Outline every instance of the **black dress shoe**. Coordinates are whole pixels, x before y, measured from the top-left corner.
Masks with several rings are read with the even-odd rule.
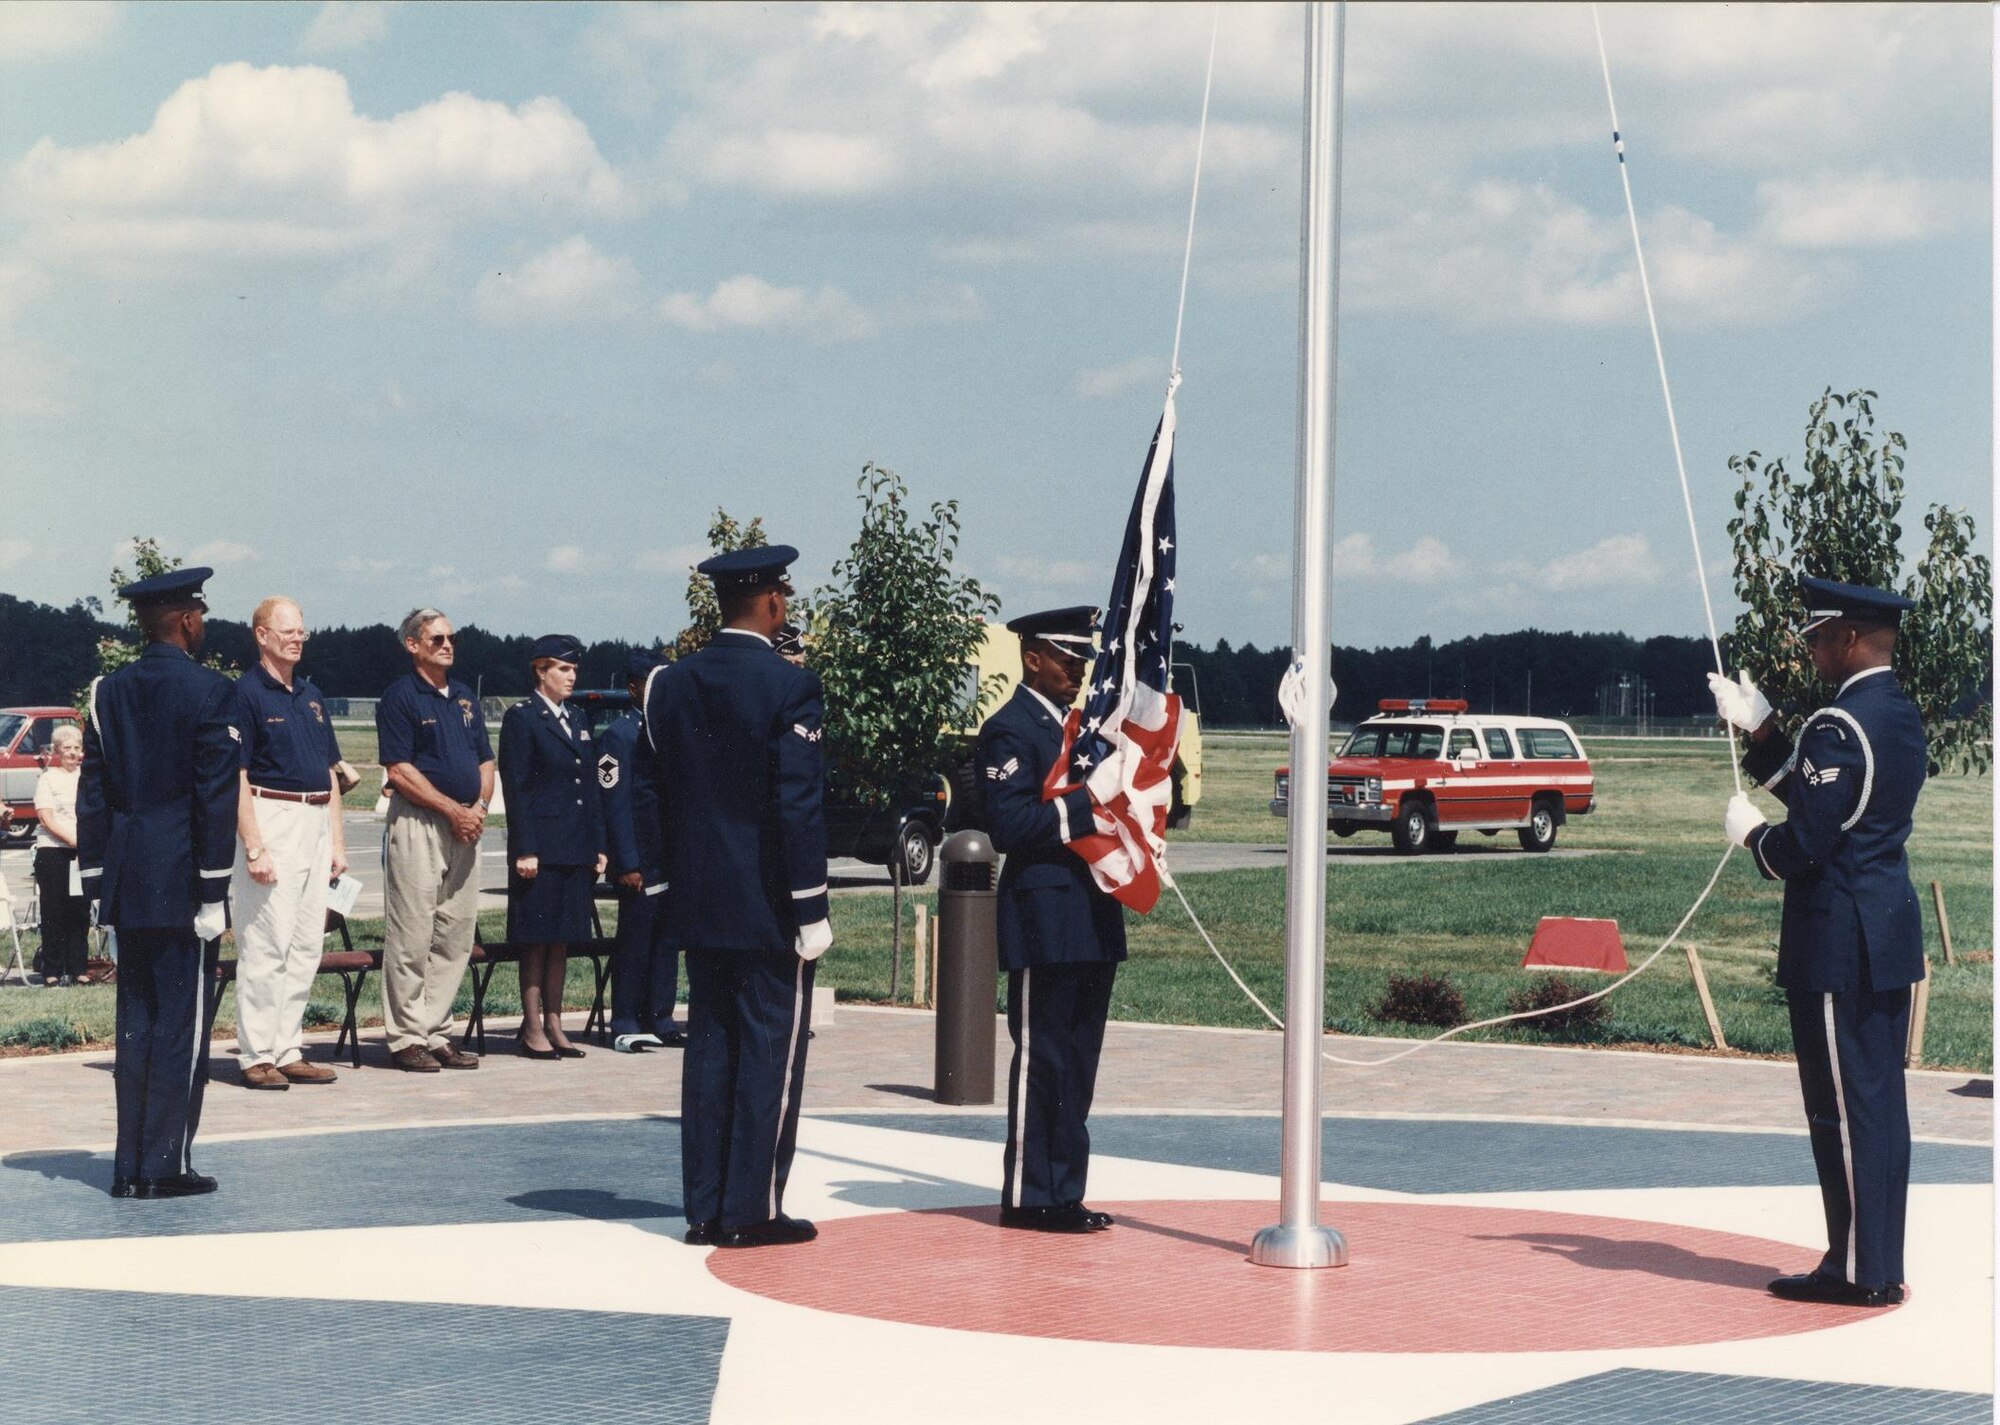
[[[690,1223],[683,1235],[683,1240],[686,1245],[705,1246],[715,1245],[722,1234],[718,1219],[710,1219],[696,1223]]]
[[[1115,1220],[1110,1214],[1086,1208],[1080,1201],[1069,1205],[1081,1214],[1093,1231],[1105,1230],[1113,1226]]]
[[[1090,1213],[1079,1204],[1039,1207],[1002,1207],[999,1219],[1001,1227],[1060,1234],[1081,1234],[1097,1231],[1110,1224],[1107,1216],[1101,1225],[1092,1220],[1105,1215]]]
[[[685,1047],[687,1043],[687,1037],[685,1033],[679,1030],[666,1030],[657,1035],[663,1047]]]
[[[134,1186],[133,1196],[144,1201],[201,1195],[215,1192],[218,1187],[218,1179],[193,1172],[187,1172],[151,1180],[139,1180]]]
[[[1876,1308],[1899,1305],[1905,1300],[1905,1289],[1901,1284],[1869,1287],[1850,1283],[1815,1273],[1777,1278],[1768,1284],[1768,1291],[1782,1300]]]
[[[554,1048],[539,1050],[533,1048],[524,1042],[519,1042],[517,1046],[517,1054],[522,1057],[540,1061],[555,1061],[560,1059],[564,1056]]]
[[[782,1216],[742,1228],[720,1231],[715,1242],[716,1247],[734,1249],[805,1243],[815,1239],[818,1234],[815,1226],[810,1221]]]
[[[586,1057],[586,1051],[573,1045],[554,1045],[553,1050],[556,1056],[565,1059],[580,1059]]]
[[[109,1194],[113,1199],[132,1199],[137,1195],[136,1190],[137,1186],[133,1179],[118,1177],[114,1177],[110,1185]]]

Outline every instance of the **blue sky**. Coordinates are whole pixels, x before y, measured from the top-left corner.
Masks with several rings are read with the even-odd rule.
[[[0,6],[0,589],[57,603],[101,592],[122,539],[142,532],[217,570],[214,603],[240,617],[266,592],[296,595],[315,624],[393,620],[419,602],[499,630],[641,637],[679,626],[685,569],[718,503],[802,548],[801,581],[818,583],[855,530],[854,478],[870,459],[902,472],[919,496],[962,502],[965,563],[1015,611],[1106,597],[1118,533],[1165,385],[1209,7],[50,5]],[[1623,215],[1588,10],[1572,6],[1351,6],[1334,632],[1357,645],[1524,627],[1698,633],[1702,615]],[[1798,450],[1806,406],[1822,387],[1872,386],[1911,446],[1910,495],[1990,511],[1990,24],[1984,6],[1606,7],[1605,26],[1705,549],[1726,620],[1730,454]],[[1294,456],[1300,24],[1291,6],[1225,10],[1182,360],[1179,613],[1190,639],[1287,642]]]

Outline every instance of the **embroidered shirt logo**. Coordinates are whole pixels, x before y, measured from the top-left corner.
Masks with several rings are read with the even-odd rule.
[[[620,765],[616,757],[605,753],[597,762],[598,779],[601,787],[606,790],[614,789],[618,784],[620,777]]]
[[[474,708],[470,699],[459,698],[457,702],[462,714],[463,723],[468,729],[473,725],[474,715]]]
[[[325,720],[325,714],[322,706],[318,701],[309,702],[309,706],[317,721],[324,724]]]

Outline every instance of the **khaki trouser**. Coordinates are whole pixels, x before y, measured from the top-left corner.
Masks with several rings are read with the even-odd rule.
[[[240,842],[232,875],[231,894],[237,953],[236,1008],[239,1063],[246,1069],[257,1064],[287,1065],[301,1059],[302,1020],[322,953],[331,858],[329,808],[258,797],[254,805],[266,852],[262,861],[278,874],[275,884],[262,884],[251,878]]]
[[[385,929],[382,974],[385,1028],[390,1052],[412,1047],[446,1048],[453,1004],[468,964],[476,928],[479,845],[456,840],[446,817],[392,796],[385,829],[384,850]]]

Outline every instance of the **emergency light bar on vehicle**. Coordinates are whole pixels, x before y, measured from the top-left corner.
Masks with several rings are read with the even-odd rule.
[[[1402,712],[1417,713],[1463,713],[1469,711],[1469,703],[1462,699],[1383,699],[1378,702],[1378,711],[1382,713]]]

